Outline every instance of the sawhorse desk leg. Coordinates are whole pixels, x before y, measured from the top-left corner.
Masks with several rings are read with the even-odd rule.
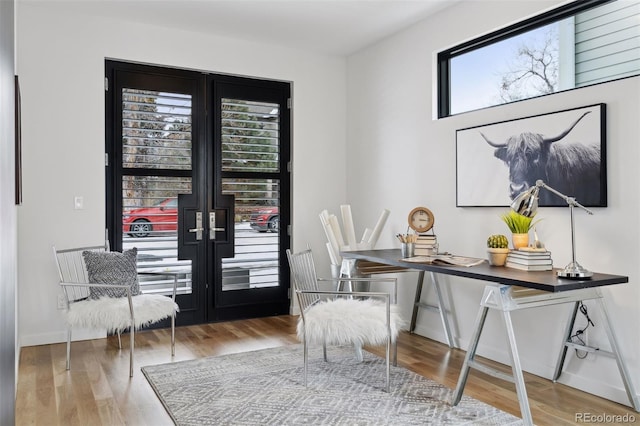
[[[570,338],[575,320],[579,302],[583,300],[596,299],[603,315],[603,324],[607,333],[628,397],[636,411],[640,412],[640,404],[628,371],[619,350],[618,344],[606,310],[600,290],[596,288],[590,288],[557,293],[544,292],[516,287],[489,285],[485,289],[469,346],[452,400],[452,405],[456,405],[460,402],[468,377],[470,369],[474,368],[487,374],[515,383],[522,418],[526,425],[533,425],[527,394],[512,322],[510,312],[516,310],[567,303],[574,303],[574,308],[565,331],[563,346],[560,352],[554,376],[554,382],[560,376],[565,359],[568,346],[586,347],[572,343]],[[501,311],[507,334],[512,371],[512,377],[492,368],[477,362],[475,357],[478,344],[486,318],[489,309]]]
[[[451,403],[455,406],[460,402],[468,377],[471,368],[474,368],[487,374],[515,384],[522,416],[525,425],[533,425],[528,399],[515,338],[511,317],[508,311],[503,312],[503,318],[506,328],[510,350],[509,354],[511,359],[513,377],[507,375],[477,362],[475,360],[476,351],[489,308],[485,306],[481,306],[476,319],[475,328],[465,357],[456,388]]]
[[[600,289],[595,289],[593,296],[602,314],[603,323],[611,348],[611,352],[597,350],[600,353],[613,356],[615,359],[628,397],[634,409],[640,413],[640,401],[636,392],[628,370],[622,357],[613,327],[611,325],[608,313]],[[571,347],[585,350],[589,352],[594,351],[594,348],[579,344],[573,343],[571,338],[580,302],[576,301],[566,327],[561,348],[552,381],[557,382],[562,372],[568,348]]]
[[[422,291],[424,284],[425,271],[419,271],[417,286],[409,332],[413,333],[416,325],[418,312],[419,308],[424,308],[438,311],[441,320],[448,346],[454,349],[454,345],[449,320],[445,306],[441,287],[437,279],[437,274],[430,272],[431,278],[436,294],[438,302],[437,306],[430,305],[421,301]]]

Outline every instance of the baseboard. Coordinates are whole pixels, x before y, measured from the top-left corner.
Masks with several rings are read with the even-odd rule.
[[[45,333],[22,335],[20,337],[20,347],[33,346],[61,343],[66,342],[67,338],[66,331],[61,331],[59,332]],[[74,329],[72,335],[72,341],[88,340],[102,338],[106,338],[106,331],[92,330]]]

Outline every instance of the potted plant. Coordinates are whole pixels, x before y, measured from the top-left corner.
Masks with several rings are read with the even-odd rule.
[[[509,252],[508,245],[508,238],[504,235],[491,235],[487,240],[488,262],[489,260],[490,265],[497,266],[502,266],[505,264],[507,256]]]
[[[533,217],[524,216],[510,209],[508,212],[501,215],[501,218],[512,233],[512,238],[513,248],[516,249],[528,246],[529,235],[528,234],[530,230],[536,222],[533,221]]]

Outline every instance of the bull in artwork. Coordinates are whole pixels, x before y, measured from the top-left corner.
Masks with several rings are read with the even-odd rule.
[[[509,195],[512,199],[535,184],[538,179],[543,180],[546,184],[588,206],[596,206],[601,204],[601,154],[599,146],[576,143],[560,143],[585,116],[592,111],[587,111],[557,136],[547,137],[538,133],[526,132],[511,136],[504,142],[495,142],[480,133],[489,145],[495,148],[494,155],[509,167]],[[542,191],[539,197],[539,205],[565,205],[565,202],[547,191]]]

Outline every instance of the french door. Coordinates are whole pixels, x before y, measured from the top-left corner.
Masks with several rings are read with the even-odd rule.
[[[289,273],[284,252],[289,246],[288,226],[290,222],[290,179],[288,167],[290,155],[289,83],[277,82],[107,61],[106,70],[107,225],[111,246],[118,250],[138,248],[138,266],[142,291],[167,294],[175,282],[178,286],[179,324],[187,324],[289,313]]]

